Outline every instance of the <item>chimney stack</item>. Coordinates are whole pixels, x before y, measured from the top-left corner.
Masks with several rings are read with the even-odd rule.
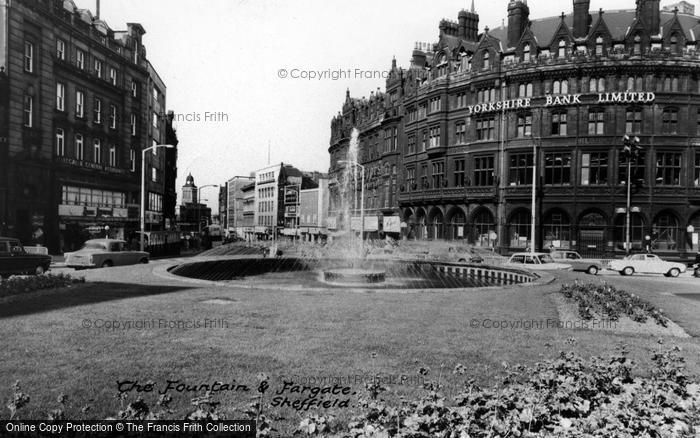
[[[98,19],[100,18],[100,0],[96,0],[96,9],[95,18]]]
[[[637,8],[636,7],[637,18],[641,18],[645,25],[647,30],[651,36],[659,35],[660,29],[660,0],[636,0]]]
[[[529,19],[529,9],[526,2],[523,0],[511,0],[508,6],[508,18],[507,41],[507,47],[511,48],[516,46],[521,38]]]
[[[592,19],[589,13],[590,0],[573,0],[573,34],[574,38],[585,38],[589,32]]]

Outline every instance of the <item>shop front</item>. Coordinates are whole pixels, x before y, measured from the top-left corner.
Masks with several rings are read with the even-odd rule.
[[[87,240],[105,237],[124,240],[139,228],[138,208],[107,208],[76,205],[59,205],[59,225],[60,253],[79,250]]]

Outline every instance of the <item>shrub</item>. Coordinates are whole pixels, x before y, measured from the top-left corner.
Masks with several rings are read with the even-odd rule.
[[[634,366],[623,347],[616,355],[584,359],[572,352],[561,352],[558,358],[529,366],[503,364],[506,376],[493,388],[481,388],[469,379],[455,398],[449,402],[442,392],[442,367],[437,377],[424,383],[425,394],[414,401],[402,401],[399,406],[391,406],[379,397],[384,390],[368,384],[367,394],[359,397],[354,417],[346,424],[338,422],[332,413],[311,413],[301,419],[292,433],[275,435],[272,421],[285,419],[272,413],[268,418],[262,414],[267,378],[263,375],[256,400],[236,418],[256,420],[259,437],[278,436],[374,437],[379,438],[484,437],[693,437],[700,433],[700,384],[691,382],[684,374],[685,362],[678,348],[653,354],[654,369],[649,376],[637,377],[632,374]],[[172,399],[161,394],[154,410],[140,397],[127,404],[127,394],[119,394],[121,408],[112,419],[168,419],[183,418],[168,407]],[[217,420],[225,418],[218,403],[207,393],[190,401],[196,410],[185,415],[188,420]],[[17,381],[11,388],[12,394],[8,404],[11,419],[29,403],[30,397],[23,393]],[[62,409],[49,412],[49,418],[66,417],[67,397],[61,393],[58,399]],[[469,368],[459,364],[454,367],[453,374],[466,375]],[[419,374],[430,380],[431,371],[421,367]]]
[[[69,287],[72,285],[85,282],[84,277],[74,278],[67,274],[59,273],[61,274],[50,274],[26,277],[20,276],[13,276],[8,279],[0,280],[0,296],[6,296],[32,292],[37,290],[58,288],[65,287]]]
[[[621,315],[625,315],[634,321],[644,323],[650,318],[663,327],[668,325],[668,318],[663,315],[661,309],[657,309],[651,304],[635,295],[622,290],[618,290],[614,286],[606,284],[581,284],[577,282],[573,284],[564,284],[559,291],[567,298],[575,301],[578,305],[579,314],[583,319],[590,320],[596,315],[617,321]]]

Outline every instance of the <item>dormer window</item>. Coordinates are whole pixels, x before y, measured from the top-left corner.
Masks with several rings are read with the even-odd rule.
[[[566,55],[566,43],[564,39],[562,39],[559,41],[558,48],[558,57],[561,58],[565,57]]]
[[[483,70],[490,69],[490,56],[488,51],[485,51],[483,55]]]
[[[604,41],[602,37],[603,36],[598,36],[595,41],[596,46],[595,50],[597,51],[595,52],[597,56],[602,56],[604,51]]]
[[[673,34],[670,39],[670,49],[671,53],[678,53],[678,39],[676,34]]]
[[[641,38],[639,34],[637,34],[636,36],[635,34],[634,40],[633,53],[639,55],[637,54],[641,54]]]
[[[530,44],[525,44],[523,48],[523,62],[530,62]]]

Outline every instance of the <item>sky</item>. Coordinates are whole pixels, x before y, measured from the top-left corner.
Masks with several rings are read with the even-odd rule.
[[[246,175],[268,164],[268,144],[270,162],[291,164],[302,170],[327,172],[329,165],[330,120],[341,109],[348,87],[353,97],[363,97],[385,85],[385,74],[395,56],[399,67],[408,67],[415,42],[436,42],[439,34],[438,25],[442,18],[456,20],[460,9],[469,9],[472,0],[356,0],[352,1],[296,0],[101,0],[101,16],[113,30],[125,30],[127,22],[140,22],[146,31],[144,39],[148,57],[167,86],[167,108],[174,111],[180,120],[176,123],[179,145],[177,190],[179,197],[187,175],[191,172],[197,185],[221,184],[235,175]],[[476,12],[480,15],[479,29],[499,27],[507,16],[507,1],[474,0]],[[572,0],[529,0],[530,19],[572,12]],[[591,0],[590,11],[635,8],[634,0]],[[200,197],[217,210],[218,192],[213,188],[204,188]],[[95,11],[96,0],[74,0],[77,6]],[[343,77],[333,80],[332,73],[343,71]]]

